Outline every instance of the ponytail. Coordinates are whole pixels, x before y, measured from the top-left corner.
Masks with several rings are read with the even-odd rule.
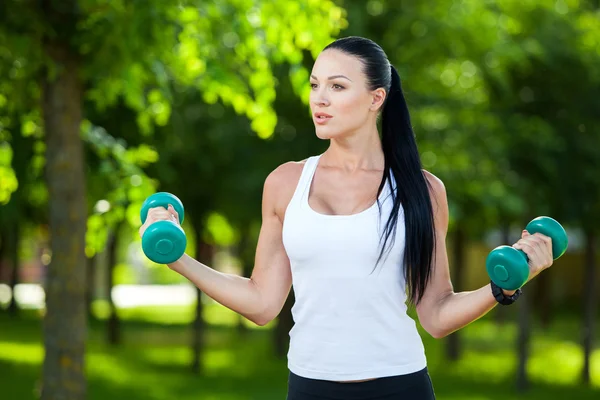
[[[402,91],[400,77],[381,47],[370,39],[354,36],[337,39],[324,49],[336,49],[350,55],[356,56],[363,64],[366,78],[369,89],[387,88],[387,95],[381,115],[381,139],[385,162],[383,177],[378,190],[378,195],[382,191],[386,182],[395,183],[396,188],[392,190],[393,207],[382,234],[383,241],[377,263],[381,260],[388,244],[396,231],[400,205],[403,209],[405,230],[404,275],[408,291],[408,300],[414,304],[419,304],[431,276],[433,252],[435,241],[434,219],[427,181],[422,170],[420,158],[410,120],[408,108]]]
[[[381,138],[385,161],[384,175],[379,188],[380,192],[392,173],[396,189],[392,191],[393,204],[391,213],[385,226],[383,242],[378,262],[382,257],[392,234],[396,232],[399,211],[401,204],[404,212],[405,228],[404,276],[408,287],[408,298],[414,304],[418,304],[422,298],[428,282],[431,276],[433,252],[435,241],[434,218],[427,180],[424,176],[406,101],[403,94],[399,75],[395,67],[391,65],[391,82],[383,108],[381,124]]]

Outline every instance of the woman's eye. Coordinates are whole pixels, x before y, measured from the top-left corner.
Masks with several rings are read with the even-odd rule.
[[[338,90],[344,89],[344,87],[338,84],[334,84],[333,83],[332,88]],[[310,83],[310,87],[313,89],[316,89],[318,85],[314,83]]]

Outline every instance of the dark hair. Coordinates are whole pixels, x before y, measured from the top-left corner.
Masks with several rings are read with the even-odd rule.
[[[377,192],[382,191],[386,182],[389,182],[390,170],[396,183],[396,191],[392,190],[393,207],[383,233],[385,235],[378,260],[382,258],[391,235],[395,235],[400,205],[404,206],[405,230],[404,274],[408,288],[408,298],[414,305],[419,303],[431,276],[433,252],[435,241],[434,220],[428,182],[424,175],[406,101],[403,94],[399,75],[380,46],[371,40],[360,37],[352,36],[339,39],[328,45],[324,50],[335,49],[352,56],[356,56],[362,63],[369,91],[384,87],[387,91],[381,117],[381,139],[385,162],[383,177]]]

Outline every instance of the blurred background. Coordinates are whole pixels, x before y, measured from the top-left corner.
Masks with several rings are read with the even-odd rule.
[[[500,307],[453,335],[437,341],[421,330],[438,399],[600,399],[600,362],[598,320],[600,193],[600,1],[596,0],[402,0],[134,0],[3,0],[0,4],[0,399],[12,400],[40,399],[285,399],[287,379],[286,357],[292,295],[277,320],[263,327],[256,326],[214,302],[167,267],[150,262],[142,253],[138,233],[141,203],[156,190],[172,192],[184,202],[188,254],[218,270],[250,276],[260,223],[262,186],[268,173],[282,163],[322,153],[329,144],[316,138],[307,103],[311,65],[323,47],[339,36],[366,36],[382,46],[401,75],[424,167],[445,181],[451,214],[447,243],[455,291],[472,290],[488,283],[484,258],[496,245],[516,243],[527,222],[542,214],[561,221],[569,236],[568,252],[523,289],[526,294],[512,307]]]

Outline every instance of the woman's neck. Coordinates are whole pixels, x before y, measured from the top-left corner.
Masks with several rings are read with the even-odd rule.
[[[350,172],[358,170],[383,170],[385,163],[384,154],[381,145],[381,141],[376,128],[368,132],[357,132],[357,134],[336,139],[331,139],[329,147],[323,155],[322,159],[324,163],[336,166]]]

